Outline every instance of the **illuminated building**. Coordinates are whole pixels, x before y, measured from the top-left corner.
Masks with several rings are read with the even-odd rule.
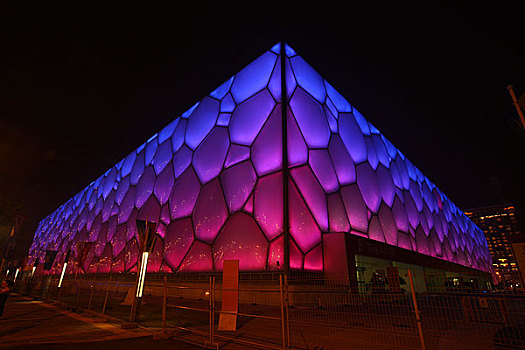
[[[79,241],[95,242],[82,268],[85,273],[131,272],[137,269],[137,219],[157,222],[158,238],[149,259],[148,272],[198,272],[221,271],[223,259],[239,259],[241,271],[277,271],[288,267],[292,270],[332,273],[347,269],[347,276],[364,275],[370,271],[365,268],[367,258],[392,260],[395,254],[403,264],[420,264],[444,270],[487,271],[491,270],[491,260],[483,234],[450,200],[350,103],[287,45],[282,56],[280,45],[276,45],[212,92],[39,223],[30,252],[30,261],[42,258],[46,249],[59,251],[55,264],[59,266],[64,253]]]
[[[519,269],[512,243],[517,243],[523,241],[523,235],[520,231],[515,208],[514,206],[508,204],[470,209],[464,212],[475,224],[483,230],[488,244],[489,251],[492,257],[492,261],[498,283],[502,283],[507,287],[516,287],[520,282]]]

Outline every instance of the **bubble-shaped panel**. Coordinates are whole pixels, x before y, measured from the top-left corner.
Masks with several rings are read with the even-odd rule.
[[[201,182],[205,183],[218,176],[222,168],[228,149],[229,143],[228,132],[226,128],[218,127],[214,129],[196,150],[193,159],[193,164],[196,172]]]
[[[166,261],[173,270],[176,270],[179,266],[194,240],[193,227],[190,217],[174,221],[168,225],[164,239],[165,243],[164,256]]]
[[[324,84],[323,79],[306,61],[299,56],[295,56],[290,59],[292,69],[295,76],[298,84],[318,101],[321,103],[324,103],[326,96],[326,92]]]
[[[297,87],[290,101],[290,106],[300,129],[306,141],[307,145],[311,148],[322,148],[327,146],[330,138],[330,129],[323,109],[319,102],[318,102],[310,96],[303,90]]]
[[[289,184],[290,198],[289,204],[290,206],[289,210],[290,214],[290,233],[303,252],[310,250],[310,249],[321,241],[321,232],[309,210],[307,205],[303,200],[299,192],[294,183],[290,180]]]
[[[246,161],[223,171],[220,177],[228,207],[232,213],[241,209],[252,191],[257,178],[250,161]]]
[[[232,94],[236,102],[240,103],[244,101],[254,94],[263,89],[268,83],[278,56],[271,52],[267,52],[261,56],[249,65],[239,72],[236,76],[231,89]]]
[[[263,230],[267,238],[271,240],[277,236],[282,232],[283,222],[283,191],[282,174],[281,172],[273,174],[260,178],[255,190],[254,207],[255,218]]]
[[[190,215],[192,212],[200,190],[200,184],[196,174],[192,167],[190,167],[177,179],[173,188],[169,201],[172,219],[175,219]]]
[[[251,157],[258,175],[261,176],[276,170],[282,168],[282,128],[281,113],[282,115],[281,105],[279,104],[274,109],[260,133],[257,137],[252,147]]]
[[[214,240],[225,221],[228,215],[228,212],[220,184],[219,180],[216,179],[203,186],[198,198],[193,215],[193,222],[195,229],[195,234],[196,238],[202,241],[210,243]]]
[[[185,138],[186,143],[191,149],[195,150],[197,147],[211,130],[215,124],[219,113],[219,101],[206,97],[192,113],[189,118]]]

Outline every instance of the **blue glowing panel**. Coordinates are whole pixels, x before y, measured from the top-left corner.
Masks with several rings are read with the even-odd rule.
[[[345,185],[355,183],[356,179],[356,176],[354,163],[347,150],[339,135],[333,135],[330,141],[329,147],[328,147],[331,159],[333,163],[335,171],[339,181],[340,185]]]
[[[191,150],[185,145],[178,149],[178,150],[173,156],[173,165],[174,175],[177,179],[188,167],[191,163],[192,158],[193,154]]]
[[[156,174],[158,175],[171,160],[172,158],[172,146],[170,141],[166,141],[159,146],[156,152],[155,157],[153,160],[153,164],[155,171]]]
[[[266,87],[277,60],[277,55],[271,52],[267,52],[261,56],[237,74],[231,88],[232,95],[237,104],[241,103],[253,95]]]
[[[290,59],[291,65],[292,70],[296,78],[298,85],[300,86],[318,101],[321,103],[324,103],[326,96],[326,92],[324,84],[323,79],[314,69],[299,56],[295,56]]]
[[[328,96],[335,106],[339,112],[352,112],[352,107],[348,101],[327,82],[325,80],[325,85]]]
[[[213,130],[197,149],[194,154],[193,163],[195,170],[201,182],[205,183],[218,176],[222,168],[228,149],[229,143],[228,132],[226,128],[220,128],[218,127]]]
[[[367,159],[367,150],[365,142],[364,136],[355,119],[352,114],[341,114],[338,119],[339,127],[339,134],[348,151],[352,158],[356,163],[361,163]]]
[[[288,134],[287,132],[288,156],[288,160],[289,166],[294,166],[301,165],[306,163],[308,159],[308,148],[293,116],[290,110],[288,110],[287,126]]]
[[[215,124],[219,113],[219,102],[213,99],[206,97],[193,112],[189,117],[188,122],[185,140],[187,145],[192,149],[195,150],[202,141],[211,130]]]
[[[308,146],[312,148],[325,148],[328,144],[330,136],[330,129],[325,115],[322,106],[303,90],[298,87],[292,97],[290,103],[291,108],[300,129],[305,139]]]
[[[181,119],[177,118],[158,133],[158,143],[162,143],[168,139],[172,136],[177,126]]]
[[[210,92],[210,96],[215,98],[216,99],[221,100],[229,91],[234,79],[234,77],[232,77],[224,83],[211,93]]]
[[[328,152],[326,149],[319,150],[315,149],[316,150],[310,150],[309,155],[309,162],[312,169],[318,180],[326,193],[330,193],[336,191],[339,187],[338,181]]]

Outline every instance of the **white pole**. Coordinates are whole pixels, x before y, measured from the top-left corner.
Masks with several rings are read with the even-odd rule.
[[[141,263],[139,278],[139,280],[137,290],[136,297],[140,298],[142,297],[144,285],[146,270],[148,262],[148,258],[149,254],[148,252],[143,252]]]
[[[36,270],[36,266],[33,266],[31,276],[32,278]]]
[[[15,283],[19,272],[19,268],[18,267],[15,273],[14,280],[14,281]]]
[[[66,271],[67,266],[67,262],[66,264],[65,262],[61,273],[60,279],[58,284],[58,288],[60,288],[63,280],[64,275]]]

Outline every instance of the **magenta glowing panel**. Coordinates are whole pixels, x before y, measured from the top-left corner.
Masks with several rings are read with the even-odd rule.
[[[136,271],[138,256],[136,219],[146,219],[157,222],[157,242],[152,252],[148,272],[194,272],[221,271],[223,259],[239,259],[241,271],[267,271],[283,269],[284,263],[284,211],[288,210],[290,222],[290,266],[294,269],[322,271],[331,254],[323,247],[324,237],[333,233],[357,235],[481,270],[491,270],[491,260],[483,234],[453,203],[348,101],[288,45],[282,55],[278,44],[247,66],[185,112],[40,222],[29,255],[29,263],[43,259],[46,249],[60,250],[53,272],[58,271],[68,249],[75,250],[78,241],[94,242],[81,272],[102,273]],[[289,167],[289,178],[283,179],[283,166]],[[289,193],[283,193],[283,181],[289,182]],[[283,208],[284,195],[288,196],[289,208]],[[287,161],[284,165],[283,152],[286,148]],[[282,136],[284,122],[288,133]],[[286,88],[283,100],[282,79]]]

